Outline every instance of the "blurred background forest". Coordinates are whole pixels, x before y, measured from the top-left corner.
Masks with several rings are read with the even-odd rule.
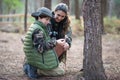
[[[30,15],[31,13],[35,11],[40,7],[45,6],[49,8],[53,11],[56,4],[62,1],[60,0],[0,0],[0,29],[1,31],[12,32],[19,32],[23,33],[24,32],[24,28],[30,25],[34,20]],[[104,19],[104,33],[119,34],[120,32],[120,0],[102,0],[102,15]],[[73,31],[73,35],[79,34],[82,35],[83,33],[83,27],[82,10],[82,0],[61,0],[67,3],[69,7],[69,14],[71,21],[71,26]],[[25,25],[25,21],[27,21],[27,25]],[[27,14],[27,17],[24,15]],[[26,8],[25,6],[26,4]]]
[[[82,14],[82,4],[83,0],[0,0],[0,48],[0,55],[1,53],[0,60],[0,80],[28,80],[23,74],[22,70],[23,62],[24,58],[23,45],[21,42],[21,38],[25,33],[30,24],[34,22],[34,18],[31,17],[31,13],[35,11],[39,8],[45,6],[49,8],[50,8],[53,12],[55,7],[59,2],[63,2],[66,3],[69,7],[69,17],[71,22],[71,26],[73,35],[73,39],[71,49],[68,51],[69,55],[67,55],[67,69],[66,67],[67,74],[69,73],[73,75],[64,76],[69,79],[64,79],[64,77],[59,78],[61,79],[56,78],[54,79],[50,78],[40,79],[41,80],[79,80],[74,78],[76,77],[78,78],[80,77],[75,74],[74,76],[74,72],[79,72],[81,68],[83,65],[83,52],[84,38],[83,34],[84,34],[84,25]],[[105,70],[109,79],[107,80],[120,80],[120,76],[119,78],[120,72],[120,47],[119,42],[120,44],[120,0],[101,0],[102,2],[101,9],[103,21],[103,26],[102,28],[103,34],[107,34],[102,36],[103,37],[102,42],[103,51],[102,51]]]

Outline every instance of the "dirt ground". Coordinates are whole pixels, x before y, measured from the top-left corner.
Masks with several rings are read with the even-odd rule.
[[[22,46],[21,40],[22,34],[9,33],[1,32],[0,33],[0,80],[29,80],[26,76],[22,70],[22,68],[24,57],[24,53],[22,49],[23,45]],[[110,80],[120,80],[120,76],[119,78],[120,72],[120,63],[119,65],[120,57],[120,35],[115,35],[105,34],[107,35],[103,35],[102,43],[103,45],[103,60],[106,73],[109,79]],[[71,48],[68,52],[67,57],[66,71],[66,75],[61,77],[42,77],[37,80],[83,80],[79,78],[80,73],[79,72],[82,67],[83,53],[83,49],[84,37],[82,36],[80,37],[73,37],[72,47]]]

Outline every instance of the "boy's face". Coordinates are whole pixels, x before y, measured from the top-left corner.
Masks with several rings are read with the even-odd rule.
[[[54,19],[55,17],[56,22],[60,22],[65,18],[66,14],[66,13],[61,10],[57,10],[56,12],[55,10],[55,14]]]
[[[50,21],[50,17],[46,17],[44,18],[40,18],[39,21],[41,21],[44,25],[48,26],[47,25]]]

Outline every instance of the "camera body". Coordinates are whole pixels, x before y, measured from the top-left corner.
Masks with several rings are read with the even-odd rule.
[[[56,38],[56,37],[58,34],[58,32],[54,31],[52,31],[48,34],[52,37],[50,38]]]

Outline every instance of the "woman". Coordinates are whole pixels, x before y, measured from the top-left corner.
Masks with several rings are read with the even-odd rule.
[[[57,44],[55,48],[57,55],[58,55],[59,63],[62,62],[66,63],[65,62],[66,58],[66,51],[70,48],[72,39],[71,36],[70,20],[69,20],[68,16],[67,12],[68,14],[68,7],[67,5],[63,3],[59,3],[58,6],[57,4],[53,13],[52,12],[53,16],[50,21],[51,23],[47,26],[50,26],[46,28],[52,28],[47,30],[49,30],[49,34],[51,38],[51,39],[55,39],[60,40],[58,39],[63,39],[66,41],[62,44],[64,45],[61,45]],[[58,67],[51,70],[44,70],[38,69],[38,74],[48,76],[58,76],[63,75],[65,74],[65,70],[60,66],[58,66]]]
[[[51,28],[52,26],[51,30],[53,34],[51,34],[51,37],[55,37],[56,39],[60,39],[64,38],[66,41],[64,45],[62,46],[58,46],[57,45],[56,50],[58,54],[60,62],[62,59],[62,61],[65,60],[66,56],[66,51],[70,48],[72,39],[71,36],[72,32],[70,26],[70,21],[68,17],[68,6],[67,5],[63,3],[59,3],[58,6],[57,4],[53,13],[53,16],[50,21],[51,21]]]

